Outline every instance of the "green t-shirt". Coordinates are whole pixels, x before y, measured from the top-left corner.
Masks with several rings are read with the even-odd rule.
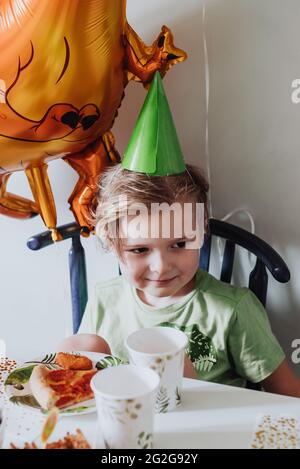
[[[177,327],[187,334],[189,341],[187,352],[192,361],[200,379],[238,386],[245,386],[247,380],[255,383],[264,380],[280,365],[285,356],[277,340],[272,333],[265,309],[249,289],[233,287],[216,279],[205,271],[197,270],[195,289],[179,301],[169,306],[158,308],[143,303],[132,286],[122,276],[96,285],[94,300],[88,303],[80,328],[78,333],[94,333],[103,337],[109,344],[113,355],[126,360],[127,356],[124,342],[128,335],[137,329],[156,326]]]

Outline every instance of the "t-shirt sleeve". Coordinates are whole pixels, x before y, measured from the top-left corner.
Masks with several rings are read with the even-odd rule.
[[[100,302],[98,301],[96,292],[95,290],[94,298],[88,301],[78,332],[78,334],[85,333],[96,334],[101,335],[101,325],[103,321],[104,315],[104,309]]]
[[[229,352],[233,361],[236,372],[244,378],[254,383],[260,382],[272,374],[285,358],[285,355],[280,345],[272,332],[265,308],[251,291],[247,290],[238,303],[236,307],[228,337]]]

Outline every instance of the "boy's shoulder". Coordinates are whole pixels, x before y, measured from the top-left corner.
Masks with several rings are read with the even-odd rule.
[[[212,275],[205,271],[199,269],[198,278],[199,278],[198,285],[198,289],[204,296],[212,298],[212,297],[217,301],[222,301],[232,305],[233,307],[239,303],[243,297],[249,295],[253,295],[249,289],[245,287],[237,287],[222,281],[216,278]]]
[[[252,291],[248,288],[244,287],[237,287],[217,279],[213,275],[200,270],[198,286],[198,300],[200,303],[203,310],[209,312],[210,316],[214,314],[223,318],[227,317],[227,320],[231,322],[238,321],[251,318],[256,315],[263,316],[264,308]]]
[[[96,283],[94,287],[94,292],[93,299],[95,305],[96,303],[99,307],[101,304],[103,308],[113,307],[117,307],[118,304],[124,306],[124,302],[128,301],[129,296],[128,285],[123,276],[119,276],[114,278]]]
[[[125,284],[123,276],[120,275],[118,276],[108,280],[97,282],[95,285],[95,290],[96,292],[100,292],[112,290],[120,290],[124,288],[125,288]]]

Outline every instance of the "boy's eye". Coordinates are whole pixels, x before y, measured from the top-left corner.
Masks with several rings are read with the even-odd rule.
[[[142,247],[140,248],[136,248],[129,251],[130,252],[137,254],[141,254],[147,252],[148,250],[148,248]]]
[[[186,241],[181,241],[176,243],[172,246],[174,247],[177,248],[185,248],[186,246]]]

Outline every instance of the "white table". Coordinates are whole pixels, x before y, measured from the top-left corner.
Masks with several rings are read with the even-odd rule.
[[[265,414],[270,414],[276,416],[284,415],[294,417],[300,421],[300,400],[268,393],[248,390],[190,379],[184,379],[182,405],[175,411],[165,414],[159,414],[155,416],[155,448],[159,449],[218,448],[246,448],[250,446],[258,417]],[[5,447],[12,441],[19,443],[33,440],[40,431],[44,417],[38,413],[26,410],[22,407],[8,404],[8,423],[5,441]],[[51,440],[64,436],[67,431],[73,432],[79,427],[90,441],[94,441],[96,426],[96,414],[87,414],[87,415],[63,417],[59,422]]]

